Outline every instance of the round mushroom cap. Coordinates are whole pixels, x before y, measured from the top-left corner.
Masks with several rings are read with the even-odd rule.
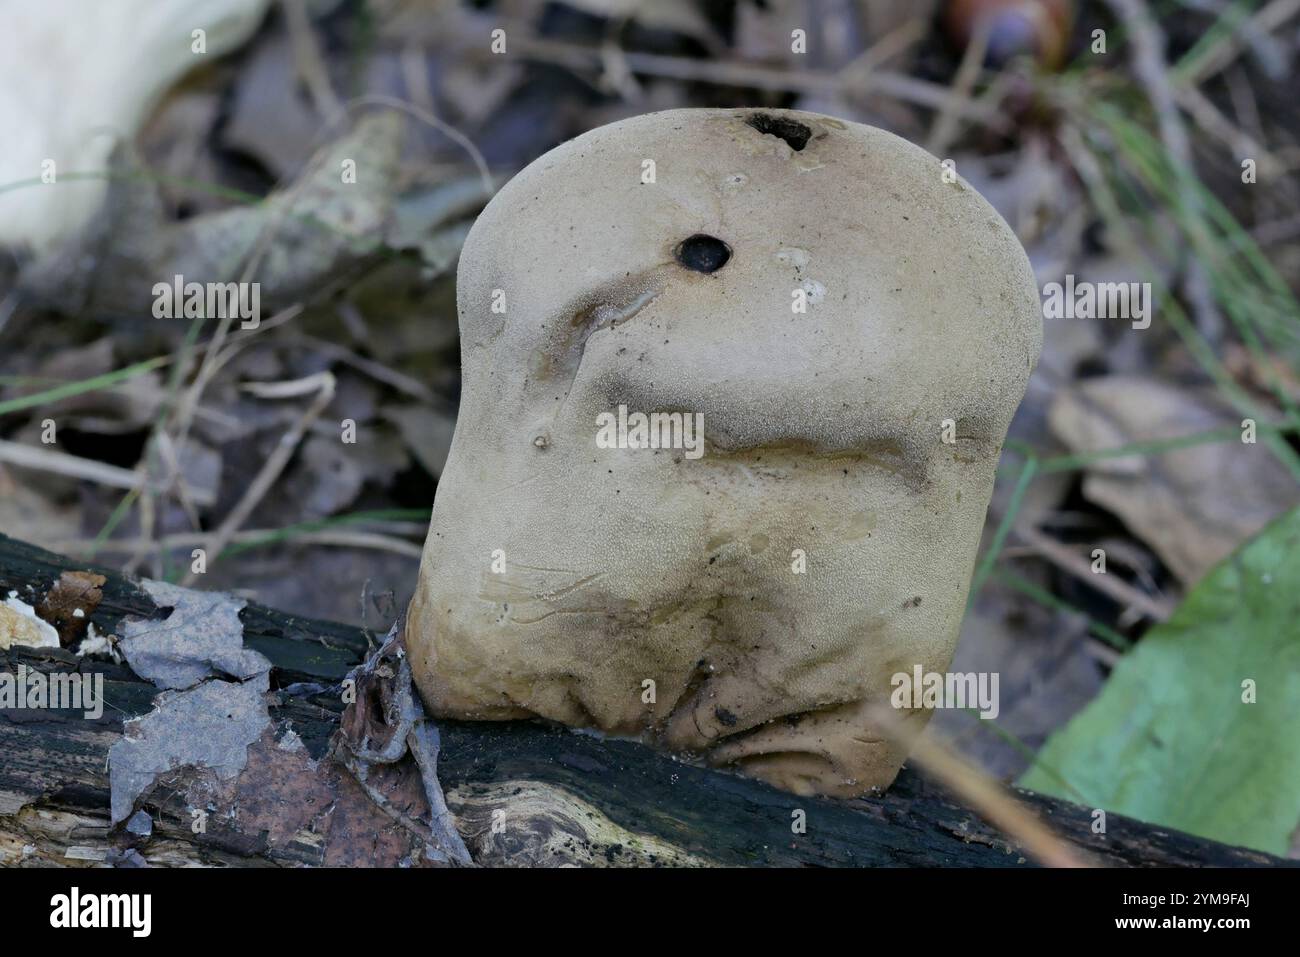
[[[700,754],[801,793],[857,794],[893,780],[905,748],[871,724],[870,709],[889,700],[893,674],[947,668],[954,648],[1000,448],[1041,346],[1041,308],[1030,265],[1011,229],[973,189],[922,149],[881,130],[803,111],[674,110],[635,117],[581,135],[530,164],[490,202],[466,240],[457,277],[464,380],[461,413],[438,493],[406,636],[417,682],[435,715],[492,719],[536,715]],[[658,414],[650,448],[602,441],[612,420],[631,422]],[[929,712],[908,707],[903,723],[918,729]]]

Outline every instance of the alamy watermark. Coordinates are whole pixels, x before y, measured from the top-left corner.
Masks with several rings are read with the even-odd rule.
[[[993,721],[999,714],[999,674],[995,672],[966,673],[944,672],[925,672],[920,664],[914,666],[912,673],[898,672],[891,677],[891,705],[897,709],[978,709],[980,718]]]
[[[704,450],[703,413],[661,412],[646,413],[638,412],[629,413],[627,405],[619,405],[617,412],[601,412],[596,417],[597,432],[596,445],[603,449],[684,449],[686,458],[694,460],[701,457]]]
[[[1043,288],[1043,314],[1045,319],[1077,318],[1122,319],[1130,320],[1133,329],[1146,329],[1151,325],[1152,283],[1128,282],[1114,282],[1096,283],[1087,281],[1077,282],[1073,274],[1066,274],[1065,283],[1047,283]]]
[[[20,664],[15,672],[0,672],[0,710],[65,710],[82,711],[85,718],[91,720],[98,719],[103,713],[103,691],[104,677],[102,673],[85,674],[77,672],[61,672],[49,674],[30,669],[24,664]]]
[[[68,894],[56,894],[51,899],[50,925],[54,928],[129,928],[135,938],[149,937],[151,932],[151,893],[98,894],[90,893],[82,894],[77,886],[73,886]]]
[[[176,274],[171,282],[158,282],[151,288],[154,296],[153,315],[157,318],[237,318],[241,320],[240,329],[256,329],[261,321],[260,298],[260,282],[212,282],[206,283],[186,282],[181,274]]]

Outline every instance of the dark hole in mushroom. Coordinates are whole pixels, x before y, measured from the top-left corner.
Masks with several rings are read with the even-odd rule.
[[[681,265],[689,269],[703,273],[712,273],[722,268],[729,260],[732,254],[730,247],[720,239],[704,234],[695,234],[680,242],[674,250],[674,256]]]
[[[762,134],[775,136],[783,140],[795,151],[801,151],[807,144],[812,135],[812,129],[803,123],[763,113],[758,113],[748,116],[747,124]]]

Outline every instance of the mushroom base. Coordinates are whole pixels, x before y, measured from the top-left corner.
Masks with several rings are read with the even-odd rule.
[[[578,483],[585,487],[610,486],[598,503],[560,513],[546,504],[564,500],[571,473],[554,474],[543,464],[502,510],[489,473],[454,459],[435,511],[419,588],[411,603],[405,639],[417,684],[434,716],[471,720],[539,718],[641,739],[652,746],[740,771],[796,793],[851,797],[889,786],[906,754],[906,739],[925,725],[929,710],[894,710],[890,728],[873,719],[873,708],[889,708],[894,674],[945,670],[953,653],[991,483],[989,469],[952,459],[921,494],[895,481],[867,457],[758,453],[691,460],[679,453],[626,450],[612,470],[603,456]],[[536,453],[540,462],[574,461],[561,447]]]

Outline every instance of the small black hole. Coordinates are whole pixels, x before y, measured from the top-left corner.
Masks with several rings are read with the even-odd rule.
[[[704,234],[696,234],[680,242],[674,251],[675,257],[680,264],[689,269],[703,273],[712,273],[722,268],[730,259],[732,252],[729,246],[721,240]]]
[[[795,151],[801,151],[807,144],[812,135],[812,129],[803,123],[762,113],[751,114],[746,123],[762,134],[775,136],[783,140]]]

